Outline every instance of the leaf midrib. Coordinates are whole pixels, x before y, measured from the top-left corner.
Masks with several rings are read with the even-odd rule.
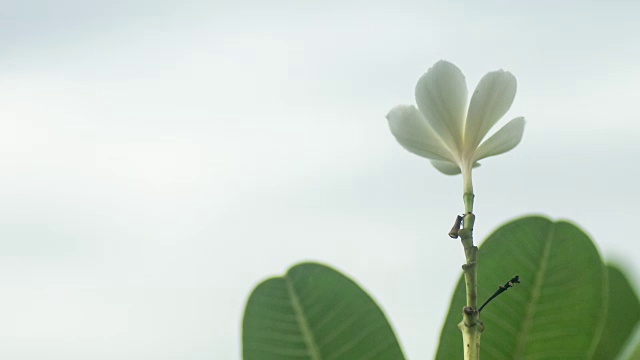
[[[517,337],[518,341],[514,350],[514,359],[518,359],[522,358],[528,334],[531,328],[539,297],[545,274],[547,270],[550,253],[551,245],[556,224],[552,222],[548,231],[547,232],[547,238],[544,245],[539,267],[540,271],[536,275],[533,285],[531,300],[526,308],[525,315],[520,331]]]
[[[322,360],[318,346],[308,323],[298,296],[294,288],[290,278],[287,273],[284,277],[289,297],[290,297],[292,306],[302,334],[311,360]]]

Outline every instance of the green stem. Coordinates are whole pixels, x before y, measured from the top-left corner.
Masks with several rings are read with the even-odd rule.
[[[465,280],[466,290],[466,305],[463,310],[463,320],[457,325],[463,334],[464,360],[479,360],[480,350],[480,337],[484,327],[482,323],[479,319],[479,313],[477,309],[477,257],[478,247],[473,244],[473,231],[475,220],[475,216],[472,212],[473,208],[473,201],[474,197],[473,193],[465,193],[463,197],[465,205],[465,213],[463,221],[463,228],[458,232],[464,249],[466,259],[466,263],[462,266]]]
[[[464,360],[480,360],[480,341],[481,331],[464,331],[463,329],[462,333],[463,337],[464,351]],[[457,326],[462,329],[463,324],[462,322]]]
[[[468,192],[463,194],[463,199],[465,206],[465,213],[471,213],[473,212],[473,208],[474,198],[475,197],[473,193]]]
[[[473,225],[476,217],[471,212],[464,215],[463,227],[458,233],[461,239],[461,242],[464,248],[466,262],[463,266],[463,270],[465,278],[467,297],[466,306],[474,308],[477,308],[477,253],[478,249],[473,242]]]

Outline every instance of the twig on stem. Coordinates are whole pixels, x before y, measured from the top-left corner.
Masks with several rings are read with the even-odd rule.
[[[499,289],[482,304],[478,310],[478,312],[481,312],[484,307],[492,300],[499,295],[505,291],[509,288],[514,286],[514,284],[519,283],[520,283],[518,274],[514,277],[502,286],[499,286]]]

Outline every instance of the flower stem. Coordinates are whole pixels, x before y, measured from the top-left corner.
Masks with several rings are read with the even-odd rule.
[[[473,193],[468,192],[463,194],[463,199],[465,206],[465,213],[471,213],[473,212],[473,208],[474,198],[475,197]]]
[[[463,220],[463,228],[458,232],[464,249],[466,259],[466,263],[462,266],[465,280],[466,290],[466,305],[463,310],[463,319],[458,325],[463,337],[464,360],[479,360],[480,354],[480,337],[484,327],[482,323],[479,319],[479,312],[477,309],[477,257],[478,247],[473,244],[473,229],[475,221],[475,215],[472,213],[474,194],[468,192],[463,195],[465,206],[465,214]]]

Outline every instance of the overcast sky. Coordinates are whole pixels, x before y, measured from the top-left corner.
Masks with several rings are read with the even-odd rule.
[[[509,154],[485,160],[475,172],[477,240],[513,217],[534,213],[575,221],[593,237],[604,257],[627,265],[637,284],[640,267],[631,263],[640,245],[628,232],[637,223],[640,129],[637,112],[640,80],[638,3],[634,2],[556,1],[167,1],[0,0],[0,320],[0,358],[16,360],[55,359],[240,359],[240,323],[245,300],[256,283],[302,260],[316,260],[336,266],[368,290],[387,313],[409,359],[432,358],[450,296],[464,259],[461,245],[446,236],[456,214],[462,212],[461,178],[442,175],[427,162],[396,145],[384,117],[395,104],[412,104],[415,81],[437,60],[448,59],[464,71],[471,92],[483,74],[503,67],[518,78],[518,94],[505,120],[524,115],[527,121],[523,142]]]

